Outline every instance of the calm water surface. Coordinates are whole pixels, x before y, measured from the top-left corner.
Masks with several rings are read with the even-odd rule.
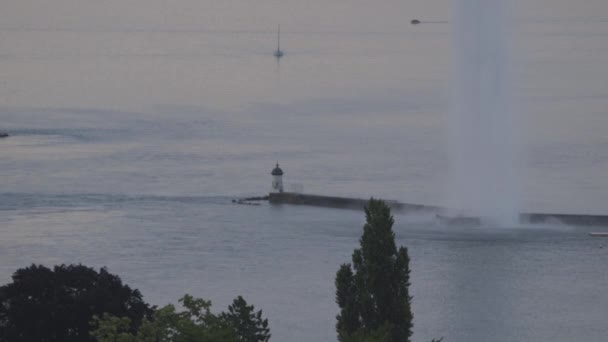
[[[0,14],[0,128],[13,136],[0,141],[0,283],[6,283],[15,269],[32,264],[82,263],[97,267],[106,266],[130,285],[141,289],[149,303],[164,305],[187,293],[213,300],[216,310],[224,309],[239,293],[266,313],[275,341],[335,341],[334,273],[357,245],[364,219],[360,212],[301,207],[237,206],[229,202],[233,197],[265,194],[269,189],[271,168],[278,159],[286,173],[285,183],[302,185],[305,192],[363,197],[373,196],[419,203],[443,204],[449,172],[443,115],[448,107],[451,32],[448,24],[409,26],[410,16],[444,21],[450,14],[448,1],[382,2],[373,6],[358,1],[347,7],[336,1],[283,5],[261,0],[256,7],[239,1],[213,2],[181,0],[171,10],[152,0],[140,8],[129,2],[118,15],[112,3],[83,4],[78,15],[65,16],[71,1],[61,0],[38,8],[14,3]],[[557,225],[522,227],[445,227],[425,216],[396,216],[397,243],[408,246],[412,262],[412,285],[416,342],[445,336],[445,341],[604,341],[607,334],[608,242],[587,237],[588,229]],[[523,204],[528,210],[604,214],[608,205],[608,183],[604,181],[608,160],[608,87],[608,21],[598,15],[608,11],[603,1],[587,0],[573,8],[569,1],[534,0],[521,5],[516,14],[516,49],[517,91],[521,104],[525,157],[522,173]],[[281,20],[286,55],[278,65],[272,56],[276,23]]]

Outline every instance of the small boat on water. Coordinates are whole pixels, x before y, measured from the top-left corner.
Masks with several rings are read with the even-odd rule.
[[[5,138],[9,137],[9,134],[5,132],[0,132],[0,138]]]

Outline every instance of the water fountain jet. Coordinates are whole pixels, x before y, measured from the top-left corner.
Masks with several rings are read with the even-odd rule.
[[[451,161],[451,189],[448,199],[448,206],[454,210],[454,215],[477,217],[491,224],[506,225],[518,224],[519,198],[517,170],[519,166],[517,148],[518,132],[516,128],[515,109],[511,92],[508,21],[509,17],[509,1],[501,0],[453,0],[454,8],[454,67],[452,107],[448,115],[449,137]]]

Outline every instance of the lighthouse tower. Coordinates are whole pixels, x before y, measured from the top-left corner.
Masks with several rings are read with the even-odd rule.
[[[282,193],[283,191],[283,184],[282,180],[283,172],[279,165],[277,161],[276,167],[272,170],[271,174],[273,178],[272,183],[272,189],[278,192]]]

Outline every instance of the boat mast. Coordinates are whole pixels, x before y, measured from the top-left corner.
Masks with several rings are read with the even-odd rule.
[[[277,38],[277,49],[274,54],[274,56],[278,59],[280,59],[283,55],[283,53],[280,48],[280,24],[278,25]]]
[[[279,54],[281,50],[280,49],[280,24],[278,25],[277,40],[277,51]]]

